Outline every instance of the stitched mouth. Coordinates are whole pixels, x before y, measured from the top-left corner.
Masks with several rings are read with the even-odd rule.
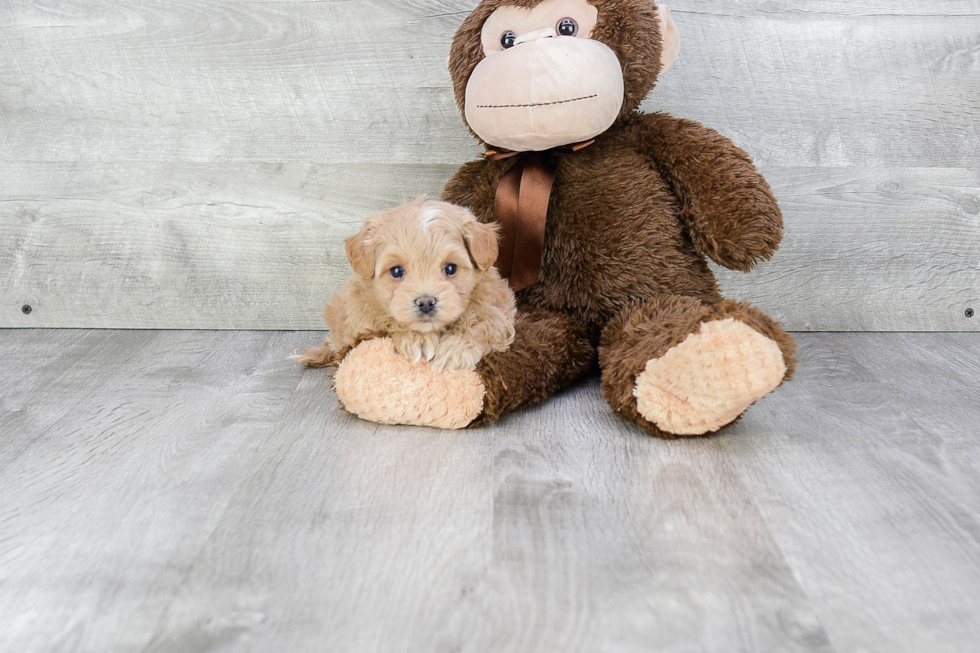
[[[500,105],[477,105],[477,108],[522,108],[557,105],[570,103],[592,99],[598,97],[598,94],[592,94],[575,98],[557,101],[537,103]]]

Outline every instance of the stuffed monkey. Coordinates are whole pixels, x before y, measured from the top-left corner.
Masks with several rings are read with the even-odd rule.
[[[503,228],[497,265],[517,293],[516,340],[509,350],[486,355],[475,370],[452,377],[431,369],[391,374],[400,364],[370,341],[358,345],[341,364],[334,383],[342,402],[355,413],[359,404],[373,407],[361,417],[385,423],[476,426],[541,401],[598,367],[604,396],[614,411],[660,437],[706,435],[730,425],[753,403],[790,378],[795,365],[793,340],[778,324],[754,306],[723,298],[705,258],[742,272],[774,254],[782,235],[782,215],[769,187],[744,151],[716,132],[690,120],[640,112],[639,105],[677,56],[680,37],[667,9],[648,0],[482,0],[455,34],[448,63],[458,105],[469,129],[489,149],[484,157],[464,165],[444,188],[443,199],[469,208],[482,222],[498,221]],[[386,405],[362,400],[367,393],[395,392],[402,400]]]

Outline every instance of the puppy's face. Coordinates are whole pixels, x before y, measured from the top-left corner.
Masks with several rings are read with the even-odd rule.
[[[370,217],[360,232],[346,241],[348,257],[354,270],[370,285],[378,302],[390,316],[407,328],[420,332],[438,331],[448,326],[461,315],[479,278],[495,261],[497,253],[496,233],[492,227],[478,223],[468,211],[454,205],[435,201],[417,201],[410,204]]]

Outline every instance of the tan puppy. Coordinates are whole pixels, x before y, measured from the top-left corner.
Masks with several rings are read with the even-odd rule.
[[[493,266],[498,250],[496,229],[478,222],[468,210],[448,203],[419,198],[415,202],[368,217],[360,231],[345,241],[346,253],[355,274],[325,308],[324,318],[331,331],[325,346],[308,349],[293,359],[308,366],[325,366],[337,362],[362,340],[389,336],[398,352],[413,363],[426,360],[439,369],[473,369],[485,354],[506,349],[514,339],[515,298]]]

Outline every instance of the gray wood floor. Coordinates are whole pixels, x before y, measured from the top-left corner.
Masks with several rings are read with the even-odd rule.
[[[667,442],[652,439],[608,411],[594,381],[585,382],[540,406],[481,430],[450,433],[424,429],[377,427],[339,411],[323,370],[301,370],[285,358],[295,348],[318,341],[318,333],[7,330],[0,340],[0,651],[426,651],[491,652],[720,651],[957,652],[980,650],[980,401],[980,334],[801,334],[802,363],[797,380],[762,401],[728,434],[711,439]]]

